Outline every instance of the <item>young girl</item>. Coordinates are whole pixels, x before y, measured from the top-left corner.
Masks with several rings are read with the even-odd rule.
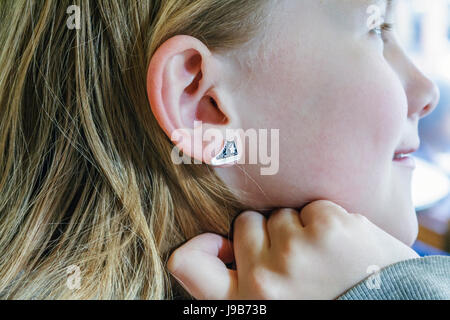
[[[224,0],[66,1],[45,0],[0,2],[0,37],[3,48],[0,55],[0,283],[0,296],[5,299],[166,299],[188,294],[170,278],[166,264],[173,250],[191,238],[171,259],[169,268],[195,298],[333,298],[361,280],[361,270],[377,264],[381,268],[402,260],[420,260],[409,247],[417,235],[417,224],[410,196],[411,163],[400,156],[418,148],[417,123],[437,105],[439,94],[435,86],[406,57],[388,24],[371,29],[367,27],[368,7],[374,4],[386,11],[385,22],[392,23],[389,1],[331,0],[268,0],[258,1]],[[196,119],[209,129],[279,129],[279,171],[273,175],[260,175],[261,165],[241,164],[220,167],[212,165],[213,156],[200,152],[186,142],[172,141],[175,132],[193,133]],[[296,210],[283,209],[269,217],[273,238],[281,239],[268,256],[262,249],[268,244],[264,216],[256,212],[239,215],[234,232],[236,258],[232,256],[226,239],[234,217],[247,209],[267,212],[279,208],[303,208],[301,223]],[[237,270],[251,275],[266,287],[248,285],[245,293],[233,290],[231,277],[236,271],[224,265],[235,258]],[[300,286],[301,277],[291,271],[301,264],[294,258],[299,248],[310,247],[307,269],[315,272],[302,279],[310,279],[309,286]],[[174,143],[186,155],[204,164],[176,164],[172,158]],[[346,275],[329,273],[329,268],[339,262]],[[196,290],[206,281],[214,281],[222,286]],[[202,145],[203,149],[224,144],[224,140]],[[257,265],[277,272],[253,272]],[[342,279],[327,289],[331,277]],[[448,271],[448,263],[439,260],[438,265]],[[319,199],[331,200],[316,204],[304,205]],[[243,253],[255,258],[243,263]],[[217,254],[198,254],[215,248]],[[269,257],[281,258],[268,265]],[[192,260],[197,258],[197,269],[193,269]],[[202,272],[213,277],[201,279]]]

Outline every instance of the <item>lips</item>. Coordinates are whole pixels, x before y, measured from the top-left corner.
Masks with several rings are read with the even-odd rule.
[[[415,169],[416,166],[415,161],[411,154],[417,151],[419,147],[412,147],[408,148],[400,149],[396,151],[395,152],[393,158],[393,162],[399,165],[413,169]]]
[[[413,148],[402,149],[395,151],[394,155],[393,160],[400,159],[407,157],[412,153],[416,152],[418,149],[419,148],[411,147]]]

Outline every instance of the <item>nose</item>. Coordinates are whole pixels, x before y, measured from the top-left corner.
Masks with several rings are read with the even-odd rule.
[[[415,65],[411,63],[410,66],[409,76],[406,85],[406,92],[408,99],[408,118],[415,118],[419,119],[427,116],[437,107],[440,97],[440,92],[438,86],[430,79],[423,74]]]

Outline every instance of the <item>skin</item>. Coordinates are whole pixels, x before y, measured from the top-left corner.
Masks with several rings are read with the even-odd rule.
[[[201,300],[265,300],[336,299],[346,291],[370,275],[374,267],[378,270],[395,263],[406,260],[419,258],[416,252],[373,224],[365,217],[359,214],[349,214],[345,209],[330,201],[320,200],[311,203],[304,207],[300,214],[294,209],[285,208],[274,211],[268,220],[258,212],[246,211],[237,217],[234,224],[234,243],[219,235],[207,233],[195,237],[184,244],[173,253],[168,262],[168,269],[183,287],[195,298]],[[236,269],[228,269],[224,263],[236,262]]]
[[[149,69],[148,90],[152,109],[162,128],[172,138],[173,133],[182,128],[185,139],[174,141],[187,155],[210,164],[211,157],[193,148],[188,137],[193,135],[195,119],[203,121],[203,129],[212,128],[225,132],[228,128],[251,128],[280,129],[279,154],[279,173],[271,176],[260,175],[260,165],[243,164],[214,168],[219,176],[246,203],[257,210],[268,210],[276,208],[303,208],[306,204],[319,199],[329,200],[343,207],[346,211],[364,216],[373,224],[408,246],[416,240],[418,230],[417,221],[411,197],[411,184],[412,170],[392,161],[395,150],[419,146],[418,122],[435,108],[439,99],[439,91],[434,83],[413,64],[402,49],[394,32],[385,32],[380,36],[367,27],[367,8],[371,3],[385,7],[384,1],[338,0],[319,1],[315,0],[280,0],[274,3],[262,36],[241,48],[225,53],[213,53],[197,39],[186,36],[176,36],[162,45],[152,59]],[[203,143],[203,148],[221,149],[221,142]],[[393,14],[387,12],[386,21],[391,22]]]
[[[411,197],[411,169],[399,166],[392,161],[395,150],[408,146],[419,146],[418,121],[434,109],[438,101],[439,93],[435,85],[416,68],[402,50],[394,34],[384,33],[385,42],[378,35],[368,32],[366,9],[371,2],[359,1],[305,1],[282,1],[263,49],[268,53],[265,60],[250,73],[243,73],[245,83],[236,105],[245,106],[246,115],[241,117],[244,128],[280,128],[280,171],[275,176],[259,176],[258,166],[244,166],[247,173],[257,182],[258,186],[248,180],[242,181],[240,169],[218,169],[218,174],[232,186],[251,192],[254,206],[299,208],[306,202],[318,199],[328,199],[353,212],[361,213],[374,223],[408,245],[412,245],[417,235],[417,221]],[[270,195],[268,199],[261,193],[260,188]]]

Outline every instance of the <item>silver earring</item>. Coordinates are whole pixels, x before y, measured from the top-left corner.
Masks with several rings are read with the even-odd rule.
[[[240,156],[236,146],[236,142],[233,140],[226,140],[223,148],[222,151],[211,160],[212,165],[217,166],[219,165],[230,164],[237,162],[239,160]]]

